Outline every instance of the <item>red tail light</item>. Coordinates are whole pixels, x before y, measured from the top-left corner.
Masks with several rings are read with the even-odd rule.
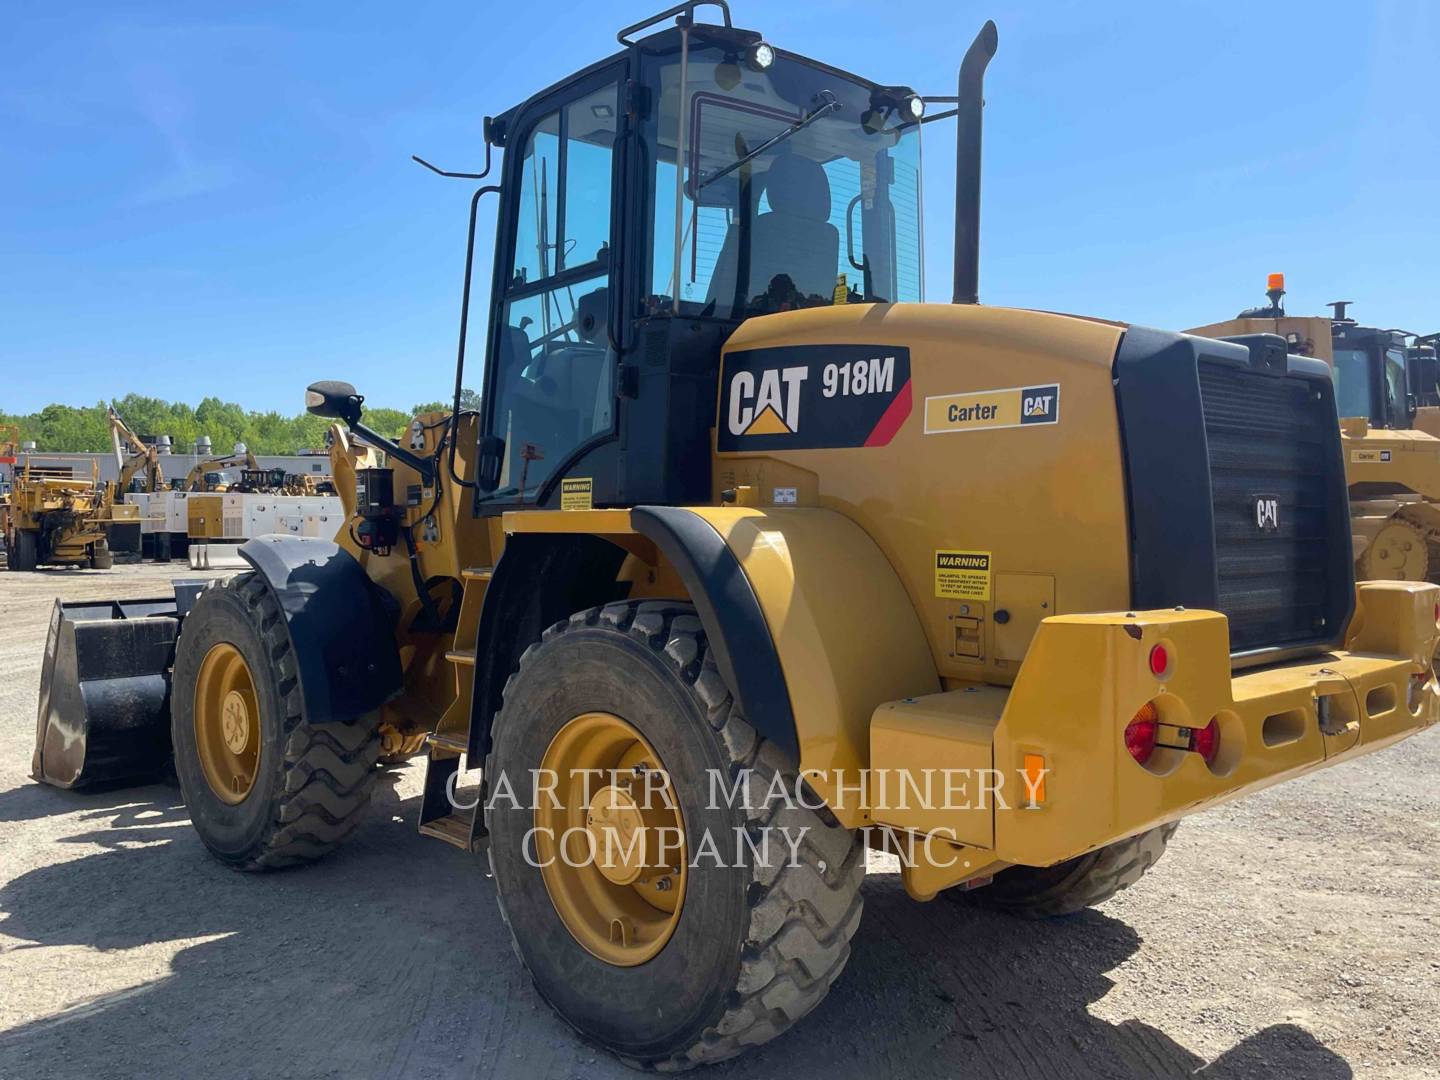
[[[1125,730],[1125,744],[1127,750],[1137,763],[1144,764],[1149,760],[1155,750],[1158,733],[1158,714],[1154,705],[1148,702],[1136,714]]]
[[[1169,660],[1168,651],[1164,645],[1158,643],[1152,649],[1149,655],[1149,665],[1153,675],[1159,677],[1165,675],[1169,667]]]
[[[1217,718],[1213,718],[1206,727],[1192,729],[1190,740],[1190,750],[1199,753],[1208,764],[1213,762],[1218,752],[1220,744],[1220,730]]]

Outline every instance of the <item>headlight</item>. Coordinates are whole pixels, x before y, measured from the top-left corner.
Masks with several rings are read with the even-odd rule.
[[[775,50],[769,44],[762,41],[755,44],[748,51],[747,61],[752,68],[759,71],[767,70],[774,65],[775,57]]]

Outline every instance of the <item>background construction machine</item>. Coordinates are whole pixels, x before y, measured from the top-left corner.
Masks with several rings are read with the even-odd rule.
[[[106,526],[107,544],[113,557],[140,557],[142,548],[142,524],[140,506],[125,502],[125,495],[133,493],[150,493],[162,490],[165,484],[157,446],[145,443],[126,425],[112,404],[107,410],[113,450],[118,469],[117,481],[107,490],[106,503],[114,520]]]
[[[69,468],[43,464],[43,456],[30,451],[14,472],[6,517],[7,568],[14,571],[32,571],[43,565],[74,566],[108,569],[112,563],[106,540],[106,528],[109,518],[106,489],[93,465],[90,478],[76,478]]]
[[[1271,274],[1267,287],[1268,305],[1242,311],[1235,319],[1194,328],[1188,332],[1218,338],[1258,333],[1280,334],[1293,352],[1322,359],[1329,367],[1334,381],[1352,515],[1352,540],[1359,578],[1440,582],[1440,437],[1440,402],[1433,339],[1409,331],[1362,326],[1347,315],[1352,301],[1335,301],[1331,318],[1288,315],[1283,308],[1284,275]]]
[[[484,123],[487,148],[500,149],[499,202],[482,410],[461,410],[471,263],[467,260],[453,411],[421,415],[400,443],[363,425],[360,394],[344,382],[313,383],[306,405],[333,420],[332,465],[348,521],[333,541],[264,536],[241,548],[252,571],[151,601],[59,606],[47,646],[33,772],[62,787],[147,773],[171,755],[195,829],[219,861],[246,871],[306,863],[331,849],[359,822],[381,755],[425,754],[419,831],[465,850],[486,847],[502,915],[539,992],[575,1028],[637,1064],[669,1070],[724,1059],[776,1036],[816,1006],[845,965],[861,913],[867,841],[898,849],[912,896],[950,895],[1032,916],[1078,911],[1140,878],[1184,814],[1400,740],[1436,721],[1437,587],[1421,583],[1354,583],[1339,432],[1328,369],[1267,334],[1229,343],[1058,313],[979,307],[977,296],[981,91],[998,36],[988,22],[964,57],[951,111],[926,118],[926,98],[773,47],[752,30],[698,22],[690,1],[620,32],[621,50]],[[919,164],[922,126],[950,114],[959,122],[954,305],[921,304]],[[455,792],[464,763],[483,766],[483,801]],[[385,451],[386,468],[363,465],[357,442]]]

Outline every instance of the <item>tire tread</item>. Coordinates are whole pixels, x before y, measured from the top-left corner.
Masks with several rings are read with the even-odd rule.
[[[783,840],[773,843],[766,859],[751,859],[751,881],[746,891],[749,919],[737,977],[724,1008],[689,1045],[654,1060],[623,1059],[638,1068],[672,1073],[722,1061],[780,1035],[818,1005],[849,959],[851,941],[860,921],[864,901],[860,893],[866,866],[864,845],[827,812],[782,803],[753,812],[749,825],[756,828],[782,823],[791,829],[806,828],[793,865]],[[631,601],[613,603],[579,612],[545,630],[542,643],[581,629],[600,627],[630,636],[670,666],[705,709],[710,726],[729,760],[730,776],[749,769],[749,783],[763,794],[778,774],[789,792],[795,790],[796,768],[774,744],[764,739],[743,717],[710,652],[701,623],[690,604],[671,601]],[[538,661],[532,644],[506,688],[507,698],[515,678]],[[499,908],[507,929],[511,927],[501,900]],[[525,961],[511,931],[513,951]],[[506,722],[503,705],[496,726]],[[752,791],[747,803],[762,803]]]

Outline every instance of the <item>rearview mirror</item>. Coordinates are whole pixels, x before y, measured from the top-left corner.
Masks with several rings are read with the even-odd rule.
[[[307,412],[328,419],[338,419],[353,427],[361,417],[363,398],[351,384],[339,381],[322,381],[311,384],[307,389],[305,401]]]

